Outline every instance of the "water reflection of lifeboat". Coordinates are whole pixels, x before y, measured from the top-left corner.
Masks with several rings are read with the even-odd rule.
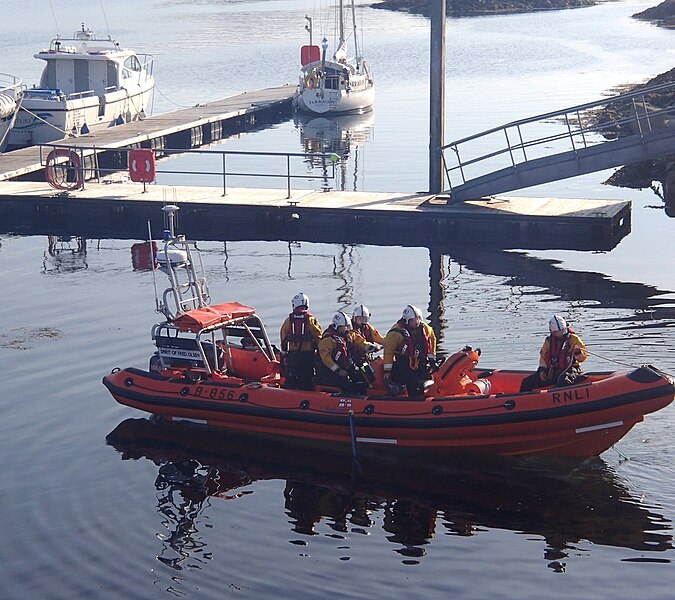
[[[305,439],[277,445],[262,436],[203,431],[190,424],[153,423],[145,419],[128,419],[119,424],[107,437],[107,442],[128,459],[146,458],[158,465],[157,490],[173,489],[196,510],[207,497],[235,498],[257,480],[284,480],[284,503],[296,532],[312,535],[316,524],[326,517],[335,529],[348,524],[374,531],[377,511],[382,513],[381,525],[390,542],[403,545],[400,552],[414,557],[424,554],[423,547],[432,542],[439,523],[447,530],[463,536],[477,536],[488,527],[543,536],[548,543],[547,558],[560,558],[574,544],[582,540],[601,545],[635,549],[649,554],[672,549],[672,539],[666,519],[634,497],[626,483],[600,458],[582,464],[564,459],[479,457],[457,460],[418,461],[403,459],[364,460],[355,475],[350,455],[333,446],[319,453]]]
[[[648,414],[671,404],[675,393],[674,381],[650,365],[623,372],[588,373],[577,385],[520,393],[520,386],[528,372],[478,368],[479,353],[468,347],[450,356],[435,372],[426,396],[421,400],[393,395],[383,382],[382,359],[372,361],[375,376],[366,395],[346,394],[334,388],[318,386],[312,391],[285,389],[278,356],[255,309],[235,302],[211,305],[205,278],[198,274],[199,254],[182,236],[175,236],[172,228],[167,231],[163,252],[167,257],[180,251],[187,261],[176,266],[171,260],[164,261],[171,285],[156,304],[167,319],[153,327],[153,339],[157,349],[148,371],[135,368],[116,369],[102,380],[117,402],[148,412],[168,421],[192,420],[214,428],[262,433],[269,436],[312,439],[318,443],[339,444],[363,453],[379,447],[393,453],[400,449],[433,452],[474,452],[504,455],[533,454],[592,456],[605,452]]]

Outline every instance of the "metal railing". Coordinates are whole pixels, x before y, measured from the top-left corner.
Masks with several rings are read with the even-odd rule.
[[[329,183],[336,180],[338,161],[335,154],[319,153],[294,153],[189,149],[154,149],[156,159],[166,159],[171,156],[203,155],[208,157],[214,162],[212,157],[216,157],[219,166],[218,170],[165,169],[156,168],[156,175],[179,175],[209,178],[218,177],[221,181],[223,196],[227,195],[228,183],[229,178],[262,178],[276,180],[284,180],[286,184],[287,199],[291,198],[292,180],[321,181],[323,191],[330,189]],[[107,174],[124,172],[128,170],[128,155],[132,148],[101,148],[94,145],[90,146],[59,144],[46,144],[40,146],[40,164],[46,168],[49,163],[81,170],[82,189],[87,181],[96,180],[101,183],[101,178]],[[266,170],[248,170],[243,163],[254,159],[262,159],[270,167]],[[55,159],[52,152],[56,150],[77,154],[76,166],[69,165],[68,155],[62,155]],[[236,158],[245,159],[237,164],[234,169],[228,167],[228,161],[233,162]],[[302,167],[311,169],[320,168],[320,173],[308,172],[300,173]],[[115,166],[105,166],[112,161],[116,162]]]
[[[453,187],[506,167],[515,168],[531,160],[570,151],[577,153],[580,149],[608,142],[629,135],[637,135],[641,138],[667,126],[671,118],[675,136],[675,105],[672,100],[667,107],[659,107],[653,103],[655,93],[662,97],[675,94],[675,82],[670,82],[613,97],[515,121],[454,141],[442,147],[443,164],[450,193]],[[485,153],[486,147],[497,148]]]

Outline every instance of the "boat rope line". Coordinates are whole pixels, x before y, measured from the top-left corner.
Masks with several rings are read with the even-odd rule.
[[[626,461],[631,460],[630,457],[629,457],[624,454],[614,445],[612,445],[611,448],[613,450],[619,455],[621,461]]]
[[[66,136],[72,135],[71,133],[47,121],[38,115],[23,106],[20,109],[32,116],[36,119],[58,131],[62,133],[66,134]]]
[[[175,106],[179,107],[180,108],[188,108],[199,107],[200,105],[201,104],[187,106],[189,105],[184,105],[176,103],[167,96],[156,86],[154,88],[155,92],[156,91],[166,100]]]
[[[595,352],[591,351],[586,348],[586,352],[590,355],[592,355],[607,361],[623,366],[636,369],[639,368],[639,365],[630,364],[607,357]],[[661,369],[654,367],[654,371],[655,370],[672,378],[675,377],[675,374],[670,373]]]
[[[587,354],[592,355],[607,361],[623,366],[631,368],[638,368],[638,365],[627,363],[610,358],[595,352],[591,351],[586,348]]]

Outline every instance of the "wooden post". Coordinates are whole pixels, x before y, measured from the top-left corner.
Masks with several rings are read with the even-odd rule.
[[[444,143],[445,95],[445,34],[446,12],[446,0],[431,0],[429,3],[431,14],[430,52],[430,116],[429,155],[429,193],[436,194],[443,190],[444,180],[443,174],[441,148]]]
[[[445,273],[443,265],[443,256],[438,248],[429,247],[429,303],[428,307],[430,324],[436,337],[438,346],[442,346],[445,321],[444,314],[444,288],[442,283],[445,277]]]

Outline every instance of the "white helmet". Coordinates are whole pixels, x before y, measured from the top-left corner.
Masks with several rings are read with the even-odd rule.
[[[358,317],[363,317],[363,323],[367,323],[371,315],[370,311],[367,306],[360,304],[362,305],[357,305],[354,309],[352,314],[352,318],[355,319]]]
[[[402,318],[406,321],[413,319],[422,319],[422,314],[419,308],[412,305],[408,305],[403,309]]]
[[[309,299],[307,295],[302,292],[298,292],[292,299],[292,307],[294,310],[302,306],[309,308]]]
[[[349,328],[350,324],[349,320],[347,316],[344,312],[336,312],[333,317],[332,321],[332,325],[337,329],[338,327],[343,326]]]
[[[561,316],[557,315],[553,315],[549,322],[549,329],[551,333],[561,335],[565,335],[568,330],[568,326],[566,320]]]

